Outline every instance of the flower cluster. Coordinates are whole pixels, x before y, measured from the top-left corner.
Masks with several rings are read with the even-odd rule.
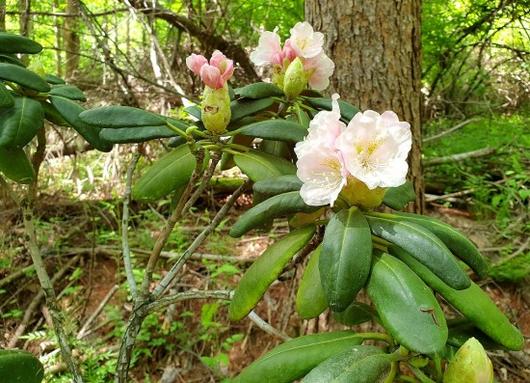
[[[326,89],[329,84],[329,78],[333,73],[335,67],[333,61],[323,52],[324,35],[319,32],[315,32],[310,24],[306,22],[298,22],[291,30],[290,38],[285,41],[282,48],[280,38],[275,32],[266,31],[261,34],[257,48],[251,53],[250,57],[254,64],[261,66],[270,65],[273,69],[273,80],[279,87],[284,88],[284,77],[290,65],[298,59],[303,65],[304,86],[306,82],[312,89],[320,91]]]
[[[304,140],[296,145],[295,150],[298,158],[297,165],[297,175],[303,183],[300,193],[304,201],[311,206],[333,205],[341,192],[347,191],[351,194],[360,191],[359,187],[349,188],[350,185],[360,185],[365,193],[378,193],[382,197],[385,188],[402,185],[406,180],[408,165],[406,160],[412,144],[412,137],[409,123],[400,121],[394,112],[387,111],[382,114],[369,110],[357,113],[347,126],[340,120],[341,116],[338,101],[339,96],[335,94],[332,98],[332,111],[320,111],[310,123],[308,134]],[[360,200],[359,196],[345,196],[347,200]]]
[[[218,50],[215,50],[212,55],[209,62],[204,56],[200,55],[192,54],[186,59],[186,63],[189,69],[194,73],[199,76],[205,85],[213,89],[219,89],[224,87],[229,79],[232,77],[234,70],[234,65],[232,60],[227,59],[225,55]]]
[[[212,55],[209,61],[203,56],[194,54],[190,55],[186,60],[186,64],[191,71],[200,77],[202,81],[206,86],[203,95],[201,105],[201,119],[206,129],[214,134],[219,135],[225,132],[231,117],[230,100],[227,82],[232,76],[234,71],[234,64],[232,60],[226,58],[224,54],[217,50]]]

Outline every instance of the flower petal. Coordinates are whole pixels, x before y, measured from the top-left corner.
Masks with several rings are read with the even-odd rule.
[[[251,52],[250,57],[251,61],[256,65],[260,66],[262,65],[277,64],[282,64],[280,63],[275,63],[279,56],[281,57],[282,50],[279,35],[274,32],[264,31],[261,35],[259,39],[258,45],[255,50]]]
[[[202,66],[208,63],[207,59],[204,56],[200,55],[192,54],[186,58],[186,64],[189,69],[194,73],[199,76]]]

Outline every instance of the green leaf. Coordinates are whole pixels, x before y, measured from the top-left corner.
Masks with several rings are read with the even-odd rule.
[[[360,324],[371,320],[375,316],[373,311],[371,307],[363,303],[359,302],[352,302],[344,311],[340,312],[333,313],[333,318],[338,322],[345,325],[352,326]]]
[[[8,63],[22,67],[26,68],[25,67],[24,63],[18,59],[15,55],[9,54],[1,54],[0,52],[0,62]]]
[[[307,133],[307,130],[297,123],[296,122],[280,119],[271,119],[250,124],[238,129],[234,132],[248,136],[280,141],[293,142],[302,141]]]
[[[258,181],[253,185],[253,190],[257,192],[269,195],[275,195],[292,191],[298,191],[303,184],[296,175],[284,175],[276,177],[269,178]]]
[[[290,233],[270,246],[265,251],[251,266],[245,273],[239,282],[229,306],[229,318],[232,320],[239,320],[245,317],[257,304],[269,287],[271,283],[276,280],[290,260],[308,243],[315,233],[315,226],[308,226]]]
[[[65,81],[61,78],[52,74],[46,74],[44,77],[44,78],[49,84],[58,85],[65,84]]]
[[[255,182],[269,178],[276,177],[283,175],[296,173],[296,167],[288,161],[282,158],[269,154],[254,150],[250,150],[246,152],[233,155],[236,164],[251,180]]]
[[[11,108],[0,111],[0,147],[23,147],[33,139],[39,129],[43,127],[44,112],[42,107],[38,101],[25,97],[16,97],[14,105]]]
[[[333,311],[344,311],[354,299],[359,291],[365,284],[370,271],[372,255],[372,242],[370,229],[365,218],[358,208],[352,207],[347,210],[343,210],[333,216],[326,227],[322,245],[322,253],[320,257],[319,267],[322,284],[330,307]]]
[[[309,260],[302,276],[297,293],[296,300],[296,310],[302,319],[309,319],[319,316],[328,306],[323,288],[322,288],[318,266],[320,253],[321,253],[321,246],[320,246],[312,252]]]
[[[50,91],[50,87],[45,80],[35,73],[27,69],[14,64],[6,63],[0,63],[0,79],[16,83],[26,88],[34,90],[40,92],[46,92]]]
[[[0,171],[8,178],[18,183],[22,183],[26,184],[30,183],[34,180],[35,174],[34,169],[23,149],[19,148],[0,148]]]
[[[40,361],[30,352],[19,350],[0,350],[0,382],[27,383],[38,383],[42,382],[44,374],[44,368]]]
[[[184,108],[184,111],[193,117],[198,118],[196,119],[201,120],[201,111],[200,107],[196,105],[194,105]]]
[[[308,130],[310,124],[310,120],[309,116],[306,111],[302,110],[302,108],[297,104],[295,108],[296,116],[299,124],[307,131],[307,128]]]
[[[387,254],[376,255],[367,287],[367,292],[375,306],[384,327],[388,330],[398,343],[412,351],[427,354],[442,351],[447,339],[448,331],[444,315],[433,293],[417,275],[403,262]]]
[[[81,120],[79,116],[85,109],[74,101],[58,96],[50,96],[49,98],[53,106],[64,120],[69,124],[90,144],[99,151],[107,152],[111,150],[113,145],[99,137],[100,128],[92,126]]]
[[[272,83],[258,82],[239,88],[235,88],[234,93],[241,98],[258,99],[262,99],[262,98],[275,96],[280,97],[284,95],[282,90]]]
[[[71,85],[54,85],[48,94],[52,95],[59,96],[73,100],[83,101],[82,102],[86,101],[86,98],[84,94],[78,87]]]
[[[408,203],[415,201],[416,195],[414,190],[413,185],[410,181],[406,181],[403,185],[396,187],[392,187],[387,190],[384,196],[383,203],[391,208],[396,210],[400,210],[404,208]]]
[[[425,228],[437,236],[451,251],[455,255],[467,264],[482,278],[486,276],[488,272],[488,264],[476,247],[468,238],[451,226],[437,219],[416,214],[396,212],[394,215],[396,220],[400,220],[416,224]]]
[[[262,111],[269,108],[274,104],[274,100],[271,97],[255,100],[250,100],[246,101],[242,100],[231,101],[231,122],[234,122],[242,118]]]
[[[314,97],[304,97],[304,99],[309,105],[318,110],[325,110],[332,111],[332,101],[330,98]],[[359,112],[358,108],[344,101],[339,99],[338,102],[342,118],[349,121]]]
[[[90,125],[105,128],[116,128],[146,126],[152,126],[165,125],[166,121],[162,116],[137,108],[125,106],[104,106],[84,111],[79,117],[82,121]]]
[[[268,383],[289,383],[301,378],[305,375],[312,369],[323,361],[335,355],[350,349],[354,346],[358,345],[363,341],[354,332],[346,331],[324,333],[308,335],[290,340],[278,346],[243,370],[240,375],[234,379],[234,383],[255,383],[259,382]]]
[[[69,126],[69,125],[59,113],[55,107],[50,103],[46,101],[41,101],[41,105],[44,111],[44,115],[47,120],[52,123],[61,126]]]
[[[376,213],[374,212],[366,215],[372,231],[375,235],[395,244],[407,251],[426,266],[438,276],[452,287],[458,289],[464,289],[470,286],[471,281],[465,272],[461,269],[453,255],[441,240],[428,230],[422,227],[412,223],[394,219],[392,214]]]
[[[30,39],[23,36],[18,35],[5,32],[0,32],[0,53],[5,53],[9,54],[16,53],[20,53],[35,54],[41,52],[43,48],[40,44]]]
[[[313,369],[309,374],[304,377],[302,383],[371,383],[382,382],[389,373],[393,359],[393,356],[386,354],[378,347],[372,346],[359,345],[352,348],[352,349],[336,355],[326,360]]]
[[[251,230],[258,227],[267,222],[275,218],[282,216],[287,216],[295,213],[302,212],[307,213],[317,211],[319,207],[306,205],[300,196],[299,191],[294,191],[277,195],[267,199],[248,210],[243,214],[239,218],[232,228],[229,234],[233,237],[239,237]]]
[[[196,161],[194,156],[187,145],[183,145],[173,150],[162,157],[152,164],[136,183],[133,189],[133,198],[140,200],[153,200],[161,198],[165,196],[179,187],[187,184],[196,166]]]
[[[468,339],[473,337],[479,341],[487,350],[497,350],[505,348],[493,340],[481,331],[469,321],[464,318],[448,321],[449,329],[447,344],[457,348],[460,348]],[[459,322],[455,324],[449,322]]]
[[[14,98],[9,90],[0,82],[0,108],[9,108],[13,106],[14,104]]]
[[[445,300],[466,317],[473,324],[496,342],[510,350],[521,350],[524,344],[524,340],[519,330],[511,324],[507,317],[502,313],[490,298],[479,286],[472,282],[469,288],[462,290],[457,290],[450,287],[423,265],[411,256],[408,252],[393,246],[389,250],[403,261],[432,288],[445,298]]]
[[[143,127],[119,128],[102,128],[99,134],[99,137],[104,140],[113,143],[138,143],[160,138],[175,137],[177,134],[166,126],[145,126]]]

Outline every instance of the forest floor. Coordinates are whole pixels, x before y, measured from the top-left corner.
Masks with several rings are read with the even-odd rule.
[[[81,359],[88,382],[110,382],[119,338],[123,331],[124,321],[131,311],[120,254],[119,229],[119,203],[115,201],[87,201],[77,204],[59,193],[52,195],[43,195],[37,208],[40,214],[37,226],[50,274],[55,275],[63,269],[64,275],[57,277],[55,285],[68,318],[76,319],[68,322],[68,330],[77,336],[75,347],[77,356]],[[234,374],[279,343],[281,339],[266,333],[247,319],[231,324],[227,317],[227,304],[222,302],[196,300],[180,303],[161,313],[149,315],[144,324],[134,356],[132,374],[135,382],[156,382],[163,374],[176,376],[175,382],[218,382]],[[0,347],[13,346],[24,347],[46,358],[47,382],[60,383],[70,381],[59,359],[49,325],[49,317],[39,297],[39,287],[32,270],[23,270],[29,263],[23,245],[23,230],[16,209],[7,208],[0,212],[0,232],[5,234],[0,241],[0,273]],[[191,260],[183,277],[174,288],[229,289],[237,283],[238,275],[279,235],[287,231],[286,222],[276,222],[271,234],[253,233],[240,239],[231,238],[226,234],[238,212],[234,213],[198,252],[204,258]],[[256,309],[256,313],[288,337],[345,327],[334,322],[328,311],[315,320],[301,321],[294,309],[294,298],[299,275],[295,272],[294,278],[284,278],[274,283]],[[522,284],[499,283],[489,279],[479,283],[499,306],[522,331],[526,337],[530,337],[530,288]],[[136,263],[142,264],[143,251],[149,249],[160,226],[159,217],[165,206],[133,205],[131,244]],[[499,382],[530,382],[530,343],[528,339],[523,352],[496,351],[491,353]],[[205,226],[221,197],[209,198],[182,223],[177,227],[168,244],[168,251],[178,253]],[[441,207],[428,212],[458,227],[472,238],[480,248],[490,248],[490,226],[470,219],[468,212]],[[110,293],[115,292],[109,302],[84,333],[80,329]],[[240,212],[249,207],[251,196],[243,196],[236,207]],[[16,270],[25,271],[9,283],[1,283]],[[354,327],[365,331],[374,327],[371,323]],[[16,332],[24,335],[13,343]],[[171,260],[167,258],[164,271]],[[134,271],[141,277],[139,268]]]

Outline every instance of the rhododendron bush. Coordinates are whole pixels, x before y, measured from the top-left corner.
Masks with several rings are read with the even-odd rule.
[[[411,185],[407,180],[407,158],[412,146],[411,126],[393,111],[360,110],[336,95],[324,96],[335,66],[323,50],[324,36],[305,22],[296,24],[283,44],[276,32],[264,31],[250,57],[270,80],[232,89],[235,63],[218,50],[209,57],[194,53],[185,61],[191,73],[202,81],[204,88],[200,103],[184,109],[190,118],[167,117],[130,107],[110,106],[78,112],[72,121],[92,129],[104,145],[143,142],[164,137],[171,150],[146,168],[132,184],[132,199],[156,200],[170,195],[176,203],[154,247],[141,286],[129,278],[134,306],[119,354],[118,381],[126,383],[132,348],[143,320],[150,313],[171,304],[174,300],[201,297],[227,299],[230,320],[239,321],[246,317],[255,318],[254,309],[272,283],[287,269],[298,269],[301,276],[297,289],[296,309],[301,320],[315,318],[329,310],[334,321],[345,326],[342,331],[304,335],[284,342],[244,369],[233,381],[244,382],[391,382],[409,374],[407,380],[457,382],[458,376],[472,376],[475,382],[491,382],[491,363],[481,346],[519,350],[523,345],[522,335],[469,276],[485,277],[488,265],[471,241],[448,225],[432,218],[400,211],[415,199]],[[288,218],[290,232],[277,240],[247,269],[232,292],[183,292],[168,296],[167,289],[182,271],[183,265],[222,220],[240,193],[253,192],[254,206],[243,213],[230,229],[230,235],[237,238],[253,230],[263,230],[276,218]],[[157,260],[176,221],[191,208],[218,168],[224,170],[236,167],[248,180],[230,197],[212,221],[160,280],[153,280]],[[368,320],[381,325],[382,333],[359,333],[350,328]],[[455,310],[448,320],[435,294],[439,294]],[[130,258],[124,256],[125,270],[130,270]],[[69,116],[52,102],[64,119]],[[444,378],[444,367],[449,360],[449,372]]]

